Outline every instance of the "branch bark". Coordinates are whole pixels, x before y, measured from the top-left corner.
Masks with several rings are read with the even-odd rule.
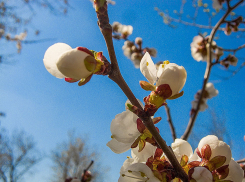
[[[208,42],[206,46],[207,48],[207,64],[203,82],[202,90],[198,102],[196,110],[192,116],[190,117],[189,122],[185,131],[181,138],[185,140],[187,140],[193,128],[197,115],[198,115],[201,102],[201,101],[203,97],[206,86],[207,83],[209,78],[212,66],[211,53],[211,45],[214,38],[215,33],[216,33],[220,26],[225,20],[226,18],[230,13],[233,10],[241,4],[244,0],[240,0],[239,2],[232,7],[228,7],[227,11],[223,17],[217,22],[215,26],[212,30],[208,40]]]
[[[128,98],[132,104],[136,106],[144,112],[143,109],[126,83],[121,74],[118,65],[114,49],[112,37],[112,29],[110,25],[109,24],[109,20],[107,12],[107,6],[105,1],[104,6],[102,6],[96,10],[97,15],[98,19],[98,24],[106,42],[107,47],[111,63],[112,70],[110,74],[109,73],[109,78],[119,85],[118,86],[122,89],[122,90]],[[169,160],[173,166],[176,170],[178,177],[184,182],[188,182],[188,177],[184,170],[183,170],[173,152],[160,135],[156,129],[154,124],[153,123],[151,117],[145,114],[145,115],[140,117],[142,121],[143,121],[145,125],[151,133],[158,144],[166,155]],[[101,0],[96,0],[95,2],[99,2]]]
[[[173,141],[177,138],[174,125],[173,124],[170,112],[170,108],[166,105],[164,106],[166,111],[167,116],[167,120],[169,124],[170,127],[173,140]]]

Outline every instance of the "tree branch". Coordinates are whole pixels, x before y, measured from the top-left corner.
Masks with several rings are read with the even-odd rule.
[[[165,14],[162,16],[161,14],[164,13],[158,9],[156,9],[160,15],[160,16],[164,17],[163,16],[165,16],[169,22],[168,24],[167,22],[167,25],[171,25],[171,22],[179,23],[184,25],[191,26],[203,29],[211,29],[215,28],[215,26],[207,25],[198,24],[195,22],[191,23],[191,22],[184,21],[181,19],[174,18],[170,16]],[[238,31],[243,32],[245,31],[245,28],[238,28]],[[223,31],[225,27],[220,27],[216,30]]]
[[[109,55],[111,61],[112,69],[111,73],[109,74],[109,78],[116,82],[120,88],[121,88],[132,104],[136,106],[143,111],[143,109],[126,83],[121,74],[118,65],[114,49],[112,37],[112,30],[110,25],[109,24],[109,19],[107,13],[107,8],[106,1],[105,1],[103,6],[99,7],[96,11],[98,19],[98,24],[106,42],[107,47]],[[145,114],[145,115],[140,117],[157,142],[158,144],[166,155],[171,163],[175,169],[180,179],[185,182],[188,182],[188,177],[180,165],[173,152],[170,147],[168,147],[165,141],[160,135],[156,129],[155,126],[152,121],[151,117]],[[96,4],[100,2],[100,0],[95,0]]]
[[[169,124],[171,130],[173,141],[177,138],[174,125],[173,124],[170,112],[170,108],[166,105],[164,105],[166,112],[167,116],[167,120]]]
[[[235,52],[233,53],[237,52],[237,51],[242,49],[245,48],[245,44],[242,45],[237,48],[233,49],[226,49],[219,47],[221,50],[229,52]]]
[[[245,158],[243,159],[238,160],[235,162],[240,163],[245,163]]]
[[[225,20],[226,18],[230,13],[233,10],[241,4],[244,0],[240,0],[239,2],[232,7],[228,8],[227,11],[224,16],[220,19],[212,30],[208,40],[208,42],[206,46],[207,48],[207,64],[203,82],[203,84],[201,92],[196,109],[193,115],[190,116],[189,122],[185,131],[181,138],[185,140],[187,140],[193,128],[196,118],[198,114],[202,98],[203,98],[204,93],[210,74],[212,66],[211,51],[211,45],[214,38],[215,33],[216,33],[220,26]]]

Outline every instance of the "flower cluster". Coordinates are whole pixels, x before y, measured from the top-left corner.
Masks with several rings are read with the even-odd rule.
[[[78,47],[73,49],[68,45],[64,43],[56,43],[48,48],[45,53],[43,61],[46,69],[49,73],[58,78],[65,78],[65,82],[66,81],[71,83],[79,81],[79,86],[86,84],[91,78],[93,74],[100,74],[105,75],[110,72],[110,64],[102,54],[102,52],[91,51],[86,48],[82,47]]]
[[[190,44],[191,48],[191,54],[193,58],[194,59],[199,62],[200,61],[207,61],[207,50],[206,46],[209,37],[204,37],[200,35],[193,37],[193,42]],[[219,51],[219,55],[220,54],[220,50],[216,50],[217,46],[215,41],[213,41],[211,47],[211,62],[214,59],[215,55],[214,51]]]
[[[156,57],[157,52],[155,48],[151,48],[145,47],[147,48],[142,48],[142,38],[138,37],[137,37],[134,42],[132,42],[128,40],[125,41],[123,46],[122,49],[125,56],[132,61],[136,69],[140,67],[140,62],[145,52],[148,52],[151,56]]]
[[[232,159],[230,147],[224,142],[219,140],[216,136],[210,135],[203,138],[199,143],[197,148],[194,153],[191,146],[187,141],[180,139],[176,139],[174,143],[171,144],[172,149],[180,164],[189,177],[189,180],[195,182],[216,182],[221,181],[232,182],[241,182],[244,176],[244,172],[240,165]],[[150,144],[147,144],[143,153],[139,152],[133,148],[131,152],[132,158],[128,157],[121,168],[119,182],[133,182],[142,181],[159,182],[164,181],[168,182],[172,181],[180,181],[180,179],[176,178],[176,172],[166,157],[163,153],[161,149],[152,147]]]
[[[219,92],[214,87],[213,83],[209,83],[211,82],[207,83],[206,85],[202,99],[200,102],[201,102],[199,109],[199,111],[204,111],[208,108],[207,101],[207,100],[212,98],[213,97],[217,96]],[[196,100],[192,101],[192,107],[191,114],[195,111],[200,97],[201,91],[200,89],[195,95],[194,97],[195,99]]]
[[[115,35],[114,34],[114,38],[121,39],[127,39],[128,36],[132,34],[133,30],[133,27],[130,25],[124,25],[118,22],[113,22],[112,26],[112,30]]]
[[[231,64],[233,66],[237,66],[238,59],[233,55],[229,54],[227,57],[220,61],[220,64],[224,66],[226,68],[228,68]]]
[[[27,31],[25,31],[21,33],[14,36],[11,36],[11,34],[5,32],[5,30],[1,28],[0,31],[0,39],[3,38],[4,38],[8,41],[14,41],[16,42],[16,46],[18,53],[20,53],[22,48],[22,43],[21,43],[24,39],[25,41],[25,39],[27,35]]]

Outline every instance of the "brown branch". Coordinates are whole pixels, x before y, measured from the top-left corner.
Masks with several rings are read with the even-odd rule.
[[[107,8],[106,3],[105,1],[103,8],[102,6],[96,10],[97,15],[98,19],[98,24],[106,42],[107,47],[109,54],[109,55],[111,62],[112,70],[110,74],[109,73],[109,78],[116,82],[131,102],[134,105],[141,109],[144,114],[143,109],[126,83],[121,74],[118,65],[114,49],[112,37],[112,30],[110,24],[109,26],[109,21],[107,13]],[[140,117],[157,142],[158,144],[166,155],[171,163],[175,169],[179,178],[184,182],[188,182],[188,177],[180,165],[172,150],[171,149],[166,143],[160,135],[156,129],[155,126],[152,121],[151,117],[145,114],[145,115]],[[100,2],[100,0],[95,0],[96,4]],[[108,25],[107,23],[103,22],[108,22]]]
[[[233,49],[226,49],[219,47],[221,50],[229,52],[235,52],[233,53],[237,52],[237,51],[242,49],[245,48],[245,44],[242,45],[237,48]]]
[[[174,125],[173,124],[170,112],[170,108],[166,105],[165,104],[165,108],[167,116],[167,120],[169,124],[170,127],[173,140],[173,141],[177,138]]]
[[[235,162],[240,163],[245,163],[245,158],[243,159],[238,160]]]
[[[211,29],[215,28],[215,26],[207,25],[198,24],[194,22],[193,23],[185,21],[184,21],[181,19],[177,19],[172,17],[168,15],[164,15],[166,14],[162,15],[164,16],[171,22],[179,23],[184,25],[191,26],[203,29]],[[238,28],[238,31],[243,32],[245,31],[245,28]],[[224,27],[219,27],[218,30],[220,31],[222,31],[226,28]],[[155,10],[158,11],[159,14],[164,13],[158,9]],[[167,25],[171,25],[169,22]]]
[[[220,26],[224,21],[227,16],[228,16],[230,12],[240,5],[244,0],[240,0],[239,2],[232,7],[228,8],[226,13],[225,14],[216,24],[214,28],[213,28],[209,37],[207,45],[206,44],[207,50],[207,64],[203,82],[203,84],[200,96],[198,102],[197,106],[194,113],[191,116],[189,120],[189,122],[185,131],[181,138],[185,140],[187,140],[192,130],[197,116],[199,112],[199,110],[204,93],[206,85],[208,81],[210,74],[212,66],[211,53],[211,44],[214,38],[215,33],[216,33]]]

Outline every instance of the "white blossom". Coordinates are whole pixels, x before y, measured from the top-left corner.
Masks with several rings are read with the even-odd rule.
[[[204,38],[202,36],[198,35],[193,38],[193,42],[190,44],[191,48],[191,54],[193,58],[194,59],[199,62],[200,61],[207,61],[207,53],[206,44],[208,37]],[[211,49],[211,60],[213,59],[215,54],[214,53]],[[216,45],[216,43],[214,40],[212,43],[212,47]]]
[[[219,140],[216,136],[212,135],[209,135],[201,139],[198,145],[198,148],[201,153],[201,151],[202,147],[207,144],[210,146],[212,153],[210,159],[211,159],[217,156],[222,156],[226,157],[226,160],[224,164],[222,165],[226,165],[230,163],[231,157],[231,150],[229,146],[224,142]]]
[[[213,2],[213,4],[212,5],[215,10],[218,11],[222,8],[222,0],[212,0]]]
[[[209,99],[218,95],[218,93],[219,93],[217,89],[215,89],[213,83],[210,82],[206,84],[205,92],[206,91],[207,92],[207,96],[205,98]]]
[[[165,62],[159,66],[158,71],[156,68],[148,52],[146,52],[142,59],[140,63],[140,69],[142,73],[146,78],[152,85],[156,83],[156,87],[162,84],[168,84],[170,87],[172,91],[172,96],[178,94],[183,87],[186,81],[187,74],[185,68],[182,66],[177,66],[179,65],[173,63],[169,63],[168,61]]]
[[[195,182],[213,182],[213,179],[212,174],[207,168],[200,166],[199,167],[195,167],[194,170],[193,174],[190,176],[197,181]]]
[[[180,161],[183,155],[189,156],[188,157],[190,160],[191,156],[192,158],[193,152],[191,145],[186,141],[182,139],[175,139],[174,143],[171,144],[171,147],[178,161]]]
[[[208,107],[207,103],[207,99],[202,99],[201,103],[199,107],[199,111],[205,111]],[[194,109],[196,109],[198,102],[198,100],[195,100],[191,102],[193,110]]]
[[[137,128],[137,124],[136,122],[138,118],[138,116],[128,110],[125,111],[117,115],[116,114],[115,119],[112,120],[110,129],[112,134],[112,138],[107,144],[107,145],[113,152],[118,153],[122,153],[130,149],[133,143],[137,138],[140,134],[140,133]],[[125,105],[126,108],[126,104],[130,103],[128,100]],[[139,101],[140,104],[142,105],[143,104]]]

